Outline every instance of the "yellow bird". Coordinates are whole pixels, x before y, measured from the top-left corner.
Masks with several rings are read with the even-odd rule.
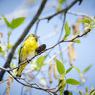
[[[19,57],[19,61],[18,64],[22,63],[28,59],[32,58],[37,52],[36,49],[37,51],[38,46],[38,42],[37,41],[39,37],[37,35],[33,34],[32,34],[28,36],[23,43],[20,49]],[[28,63],[24,63],[26,64],[20,65],[20,66],[17,71],[18,71],[16,76],[21,77],[22,72],[25,67]],[[39,49],[38,52],[39,54]]]

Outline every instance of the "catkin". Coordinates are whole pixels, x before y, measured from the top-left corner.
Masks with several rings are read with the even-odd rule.
[[[11,83],[11,78],[9,77],[8,79],[6,91],[6,95],[10,95],[10,91]]]

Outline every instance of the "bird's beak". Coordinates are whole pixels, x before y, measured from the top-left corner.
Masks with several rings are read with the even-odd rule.
[[[40,38],[40,36],[35,37],[38,38]]]

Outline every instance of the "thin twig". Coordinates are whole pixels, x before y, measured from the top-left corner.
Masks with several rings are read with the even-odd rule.
[[[71,43],[66,47],[64,48],[60,51],[52,56],[47,62],[48,63],[51,61],[58,55],[62,52],[66,50],[67,48],[68,50],[68,46],[69,46],[73,43]]]
[[[38,20],[42,20],[46,19],[50,20],[51,19],[55,16],[61,13],[65,13],[66,12],[74,5],[79,1],[81,0],[74,0],[71,4],[64,9],[63,9],[52,15],[47,17],[41,18]]]
[[[75,15],[81,16],[85,17],[84,16],[92,20],[94,20],[88,15],[83,13],[79,13],[67,11],[67,13]]]
[[[39,89],[39,90],[42,90],[45,91],[51,95],[52,95],[53,91],[48,90],[48,89],[44,88],[39,85],[37,83],[31,83],[25,80],[24,78],[19,78],[20,79],[24,80],[27,84],[24,83],[20,81],[17,78],[18,78],[12,75],[10,72],[10,71],[7,71],[16,81],[25,86],[24,86],[31,87],[31,88]],[[36,85],[36,86],[33,86],[33,85]],[[37,87],[36,87],[37,86]]]
[[[35,34],[37,34],[38,25],[40,21],[41,20],[38,20],[36,25]]]
[[[8,79],[0,81],[0,83],[2,83],[6,81],[8,81]]]
[[[66,13],[64,13],[64,16],[63,23],[60,35],[58,41],[59,42],[62,36],[65,23],[66,15]],[[60,55],[62,59],[62,63],[63,62],[63,58],[62,51],[60,54]],[[59,43],[59,50],[61,51],[62,49],[61,50],[61,45]]]
[[[65,12],[64,15],[63,23],[60,35],[58,41],[59,42],[62,36],[64,27],[65,26],[66,14]]]

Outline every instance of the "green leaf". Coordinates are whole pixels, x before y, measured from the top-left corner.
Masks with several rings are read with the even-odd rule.
[[[56,58],[56,63],[57,69],[60,74],[65,74],[65,68],[63,64],[57,59]]]
[[[59,89],[60,95],[63,95],[64,87],[65,86],[62,87]]]
[[[3,53],[4,51],[0,45],[0,53]]]
[[[2,19],[1,17],[0,20]]]
[[[10,63],[10,67],[13,68],[17,67],[16,66],[14,63]],[[14,75],[18,74],[17,73],[17,69],[14,69],[12,73]]]
[[[29,64],[33,65],[31,64],[36,64],[36,61],[34,60]]]
[[[12,32],[10,29],[7,34],[9,35],[7,36],[10,36]]]
[[[4,16],[3,13],[2,15],[7,26],[7,27],[11,27],[11,25],[8,21]]]
[[[4,54],[3,53],[5,52],[3,44],[0,43],[0,53]]]
[[[11,44],[9,44],[8,47],[8,49],[12,49],[13,45]]]
[[[70,68],[66,70],[66,74],[70,72],[74,67],[75,66],[71,66]]]
[[[85,90],[88,94],[88,89],[89,88],[85,87]]]
[[[25,17],[21,17],[19,18],[13,19],[11,23],[11,28],[14,29],[23,24],[25,19]]]
[[[84,74],[86,72],[93,66],[91,65],[89,66],[85,69],[83,71]]]
[[[17,67],[16,66],[14,63],[10,63],[10,67],[13,68]]]
[[[66,79],[65,81],[63,76],[61,76],[59,81],[58,90],[59,88],[60,95],[63,95],[64,89],[66,86]]]
[[[69,95],[73,95],[72,91],[71,93],[70,91]]]
[[[80,70],[75,66],[74,67],[77,71],[80,75]]]
[[[79,31],[75,33],[75,36],[78,36],[80,33],[80,31]]]
[[[46,59],[48,55],[47,53],[44,57]]]
[[[61,0],[58,2],[62,5],[64,2],[65,1],[67,0]]]
[[[32,89],[29,87],[25,87],[25,89],[23,90],[28,91]]]
[[[65,27],[65,35],[63,39],[64,40],[68,39],[67,38],[70,34],[70,26],[69,28],[68,24],[66,20]]]
[[[42,65],[44,66],[45,65],[51,64],[51,62],[47,63],[43,63]]]
[[[40,56],[37,60],[36,63],[37,61],[37,66],[39,69],[42,65],[45,58],[44,56]]]
[[[89,19],[83,19],[85,20],[75,21],[77,22],[86,23],[90,24],[92,21]]]
[[[91,86],[91,90],[95,89],[93,88],[95,87]]]
[[[76,85],[82,84],[82,83],[74,79],[69,78],[69,79],[66,80],[67,84]]]
[[[80,42],[81,44],[81,41],[77,39],[75,39],[74,42],[79,44]]]
[[[5,15],[2,15],[6,24],[6,25],[12,29],[14,29],[23,24],[23,23],[25,19],[25,17],[21,17],[19,18],[13,19],[11,23],[7,22],[9,21],[3,16]]]

